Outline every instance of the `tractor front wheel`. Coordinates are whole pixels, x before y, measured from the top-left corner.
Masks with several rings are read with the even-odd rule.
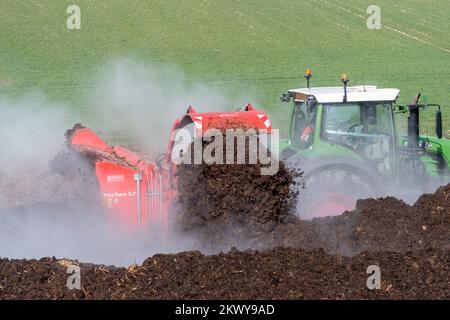
[[[375,192],[372,185],[357,174],[344,169],[336,168],[330,168],[321,170],[302,179],[304,189],[300,191],[297,213],[303,219],[311,219],[315,217],[335,216],[347,211],[355,210],[357,200],[375,196]]]

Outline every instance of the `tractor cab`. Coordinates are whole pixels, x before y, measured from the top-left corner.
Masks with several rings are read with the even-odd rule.
[[[395,157],[393,157],[396,139],[394,117],[394,104],[399,94],[399,89],[379,89],[374,86],[358,86],[346,87],[329,87],[294,89],[289,91],[284,97],[284,101],[293,99],[294,105],[292,112],[289,137],[289,142],[295,149],[306,150],[313,149],[313,145],[324,144],[338,148],[343,153],[353,153],[355,158],[359,158],[372,165],[375,170],[382,174],[391,174],[395,167]]]
[[[398,190],[400,186],[426,186],[425,181],[434,180],[438,184],[450,180],[448,140],[442,139],[442,117],[439,104],[419,104],[419,95],[410,105],[402,106],[396,104],[400,91],[394,88],[378,88],[374,86],[348,86],[349,78],[345,74],[340,78],[344,86],[336,87],[310,87],[310,81],[312,74],[311,70],[307,70],[304,75],[307,80],[307,88],[293,89],[282,95],[281,100],[285,102],[293,101],[288,141],[284,145],[282,154],[288,164],[293,164],[304,172],[302,180],[305,189],[301,197],[302,207],[300,215],[306,218],[339,214],[346,210],[353,210],[357,199],[392,194],[392,190]],[[419,136],[419,111],[428,107],[436,108],[436,137]],[[396,118],[406,113],[407,122],[405,135],[400,134]],[[432,191],[425,188],[419,192]]]

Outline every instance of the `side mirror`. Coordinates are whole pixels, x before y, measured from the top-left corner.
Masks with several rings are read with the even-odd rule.
[[[436,120],[435,118],[436,124],[435,122],[436,134],[437,138],[440,139],[443,137],[442,120],[442,114],[440,110],[436,112]]]
[[[281,101],[284,102],[290,102],[291,97],[290,93],[284,93],[280,98]]]

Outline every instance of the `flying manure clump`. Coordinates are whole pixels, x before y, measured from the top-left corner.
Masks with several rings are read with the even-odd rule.
[[[201,164],[180,164],[177,168],[178,197],[176,218],[179,226],[184,232],[198,232],[204,240],[212,245],[236,246],[255,238],[260,234],[270,233],[277,225],[294,221],[296,220],[295,211],[298,193],[298,188],[294,187],[297,178],[300,174],[287,168],[281,160],[278,171],[273,175],[262,175],[261,170],[264,166],[258,154],[256,163],[249,161],[251,149],[250,141],[248,137],[245,141],[245,164],[236,164],[238,146],[235,138],[234,143],[234,164],[228,164],[216,164],[208,164],[203,160]],[[202,151],[206,148],[210,142],[203,142]],[[191,146],[191,156],[195,153],[193,142]],[[259,148],[264,147],[256,136]],[[226,145],[226,138],[223,138],[224,150]],[[266,149],[270,157],[270,151]]]

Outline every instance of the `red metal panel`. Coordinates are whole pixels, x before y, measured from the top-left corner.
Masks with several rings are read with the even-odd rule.
[[[113,226],[126,233],[134,233],[139,231],[138,208],[138,202],[136,182],[134,176],[139,171],[108,161],[105,161],[96,163],[96,172],[99,183],[104,205],[106,209],[108,222]],[[152,165],[148,165],[146,170],[142,171],[141,191],[140,203],[141,205],[141,231],[150,231],[152,227],[159,228],[167,228],[168,214],[168,209],[173,198],[173,191],[168,188],[167,184],[169,180],[168,172],[161,170],[156,170]]]
[[[265,129],[270,134],[272,130],[272,125],[270,120],[266,113],[256,109],[250,104],[248,104],[244,111],[224,112],[219,112],[197,113],[191,106],[184,116],[176,121],[172,129],[172,134],[185,119],[187,116],[194,123],[199,136],[201,135],[210,129],[217,129],[221,130],[230,129]]]
[[[107,213],[107,219],[114,227],[127,233],[136,233],[141,225],[141,231],[150,230],[154,227],[167,229],[168,215],[176,195],[176,176],[172,174],[177,168],[170,163],[170,157],[172,146],[172,140],[167,151],[166,163],[162,163],[161,167],[137,154],[121,146],[110,147],[89,128],[79,128],[72,135],[71,142],[77,149],[92,152],[97,151],[99,157],[96,158],[96,173],[100,186],[100,190]],[[191,106],[181,119],[176,120],[171,133],[172,138],[176,130],[186,119],[193,122],[199,137],[209,129],[266,129],[270,134],[272,126],[266,113],[257,110],[248,104],[244,111],[228,112],[197,113]],[[137,173],[141,174],[140,189],[140,208],[141,224],[139,224],[138,213],[138,204],[137,185],[135,179]]]
[[[73,133],[71,140],[71,145],[77,145],[90,147],[104,152],[111,153],[112,149],[95,133],[91,129],[87,128],[82,128]]]
[[[113,149],[116,155],[125,160],[129,165],[137,167],[142,170],[146,170],[145,169],[149,163],[139,155],[121,146],[114,146]]]
[[[136,184],[134,180],[134,175],[137,171],[119,165],[111,162],[98,162],[96,165],[96,172],[100,187],[100,190],[107,213],[107,219],[109,223],[123,231],[128,232],[135,232],[138,224],[137,213],[137,203]]]

